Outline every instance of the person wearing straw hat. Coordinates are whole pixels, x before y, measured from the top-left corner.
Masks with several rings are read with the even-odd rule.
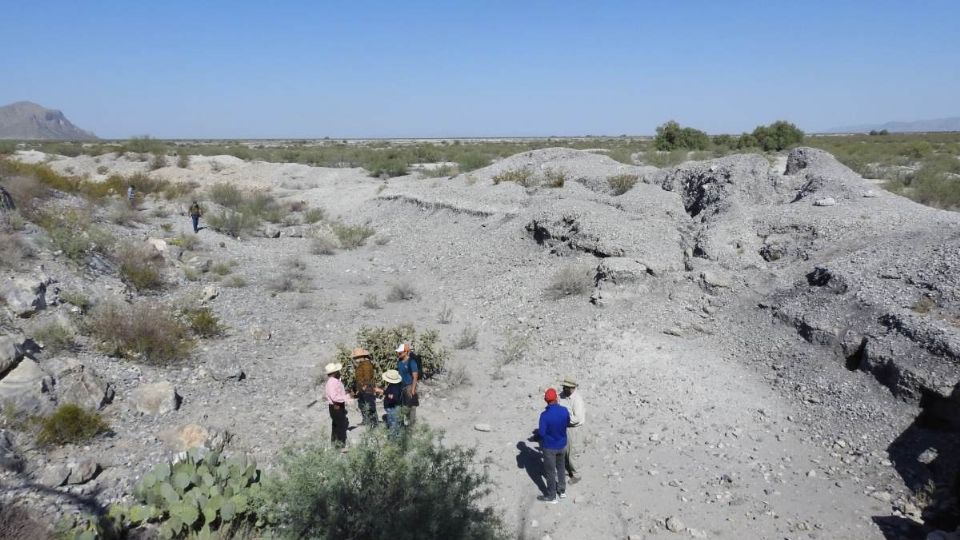
[[[401,343],[396,350],[398,357],[397,370],[401,376],[403,389],[402,398],[402,415],[406,426],[412,428],[416,422],[416,410],[419,405],[419,397],[417,394],[417,388],[418,382],[421,377],[421,368],[417,358],[412,354],[410,345],[407,343]]]
[[[581,479],[574,465],[576,453],[580,451],[583,441],[581,435],[585,421],[585,406],[581,394],[577,391],[577,381],[572,377],[568,376],[561,382],[562,390],[560,396],[560,402],[568,409],[570,416],[567,433],[567,448],[565,456],[565,464],[566,472],[570,479],[570,483],[575,484]]]
[[[386,385],[381,391],[383,398],[383,406],[386,414],[385,421],[388,428],[393,436],[399,435],[400,425],[400,408],[402,400],[402,379],[400,373],[396,370],[392,369],[382,373],[382,378]]]
[[[358,399],[358,405],[363,418],[362,423],[376,426],[378,422],[376,407],[376,383],[374,366],[368,351],[362,348],[354,348],[351,357],[355,363],[354,380],[354,392]]]
[[[345,447],[349,422],[346,410],[346,404],[350,399],[340,379],[343,366],[341,363],[331,362],[324,367],[328,378],[325,385],[325,399],[328,405],[329,412],[332,422],[331,441],[335,446]]]

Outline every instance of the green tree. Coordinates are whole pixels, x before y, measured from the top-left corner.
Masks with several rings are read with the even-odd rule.
[[[765,151],[780,151],[797,145],[803,141],[805,135],[803,131],[793,124],[782,120],[773,123],[767,126],[759,126],[753,131],[752,135],[759,146]]]
[[[682,127],[676,122],[671,120],[658,127],[656,131],[657,134],[654,140],[654,145],[657,150],[664,151],[671,151],[676,149],[705,150],[710,146],[710,138],[705,132],[689,127]]]

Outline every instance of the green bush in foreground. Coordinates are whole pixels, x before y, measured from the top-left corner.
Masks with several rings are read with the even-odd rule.
[[[40,430],[36,440],[40,446],[51,446],[69,444],[77,444],[85,442],[99,434],[109,430],[109,426],[97,413],[88,411],[74,404],[66,404],[61,406],[53,413],[40,421]]]
[[[345,455],[335,448],[316,446],[286,451],[282,457],[280,477],[264,486],[266,500],[271,501],[266,512],[272,522],[289,537],[330,539],[353,538],[428,539],[505,539],[502,522],[491,507],[480,507],[479,500],[491,491],[488,477],[475,469],[475,450],[444,444],[441,434],[422,428],[397,439],[390,438],[384,430],[371,430]]]

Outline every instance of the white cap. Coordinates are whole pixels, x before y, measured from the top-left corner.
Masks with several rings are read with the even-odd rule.
[[[396,350],[397,353],[401,353],[404,352],[405,348],[405,344],[404,343],[400,343]]]

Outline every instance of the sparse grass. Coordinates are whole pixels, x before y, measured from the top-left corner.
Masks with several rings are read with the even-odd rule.
[[[325,231],[319,231],[311,240],[310,248],[312,253],[316,255],[333,255],[340,244],[338,239],[333,235]]]
[[[169,217],[170,213],[166,206],[158,206],[151,211],[151,216],[158,218],[165,218]],[[165,225],[169,226],[170,224],[165,223],[160,226],[162,227]]]
[[[475,349],[478,343],[478,330],[470,325],[468,325],[462,329],[461,333],[454,343],[454,348],[458,350]]]
[[[386,297],[387,301],[391,302],[408,301],[417,298],[418,294],[413,284],[408,281],[404,280],[392,285]]]
[[[187,308],[181,310],[181,315],[195,336],[203,338],[209,338],[223,335],[225,329],[217,316],[211,308],[204,306]]]
[[[83,312],[87,312],[92,305],[92,303],[89,297],[78,291],[74,290],[62,290],[59,295],[60,300],[79,308]]]
[[[530,343],[529,336],[509,329],[504,335],[504,340],[502,345],[497,350],[498,355],[495,361],[494,379],[500,379],[503,375],[502,369],[509,365],[517,363],[523,360],[526,356]]]
[[[525,187],[534,187],[537,183],[533,171],[525,168],[504,171],[492,177],[494,185],[497,185],[504,182],[513,182]]]
[[[164,223],[160,225],[161,230],[166,233],[168,233],[172,232],[173,228],[174,227],[170,224],[168,223]]]
[[[232,237],[237,238],[250,233],[256,229],[259,225],[259,219],[248,214],[231,210],[221,210],[219,213],[207,216],[207,225],[212,229]]]
[[[135,209],[130,207],[128,203],[119,201],[115,201],[110,206],[108,214],[108,217],[111,222],[118,225],[129,226],[136,222],[141,222],[142,220],[139,212]]]
[[[200,238],[195,234],[180,233],[175,237],[167,240],[168,244],[180,247],[186,250],[195,250],[200,244]]]
[[[223,262],[217,262],[211,266],[210,271],[214,274],[221,276],[226,276],[232,272],[232,267],[229,263]]]
[[[201,280],[201,272],[195,268],[190,266],[184,266],[183,269],[184,278],[191,282],[195,282]]]
[[[92,224],[91,219],[88,213],[77,209],[69,209],[55,213],[51,211],[39,215],[34,221],[47,231],[53,249],[60,251],[65,257],[77,263],[84,263],[91,253],[108,254],[116,240],[104,230]]]
[[[562,188],[568,179],[568,176],[566,172],[558,169],[550,169],[545,172],[543,184],[544,186],[552,188]]]
[[[337,237],[343,249],[354,249],[363,246],[368,238],[376,234],[374,229],[364,225],[350,225],[339,222],[333,222],[330,226]]]
[[[639,179],[638,175],[632,174],[621,174],[608,177],[607,180],[609,186],[615,196],[622,195],[630,190],[635,186]]]
[[[363,306],[369,309],[381,309],[382,307],[377,296],[374,294],[369,294],[364,297]]]
[[[59,406],[55,412],[40,421],[40,431],[37,437],[37,443],[42,447],[61,446],[67,444],[79,444],[89,441],[99,434],[109,431],[109,425],[100,415],[73,404],[67,404]]]
[[[244,288],[247,284],[246,280],[241,276],[237,275],[232,275],[222,282],[224,286],[234,288]]]
[[[553,277],[547,288],[547,294],[554,298],[559,299],[565,297],[584,294],[592,289],[593,285],[593,280],[590,273],[585,267],[581,267],[577,265],[569,265],[560,269]]]
[[[313,224],[321,221],[326,218],[326,214],[324,210],[320,208],[311,208],[303,211],[303,222],[307,224]]]
[[[124,244],[118,251],[116,257],[119,267],[120,275],[125,282],[139,291],[156,290],[162,289],[164,285],[162,273],[163,256],[150,246],[130,244]]]
[[[438,313],[438,322],[441,324],[450,324],[453,319],[453,309],[448,304],[444,304]]]
[[[21,268],[25,260],[34,257],[34,251],[19,234],[0,231],[0,268],[4,267],[14,269]]]
[[[169,308],[156,302],[145,301],[134,304],[108,302],[98,305],[92,312],[87,322],[88,331],[98,340],[106,353],[113,355],[133,359],[155,365],[168,365],[187,358],[194,345],[190,337],[190,328],[179,320]]]
[[[75,346],[75,337],[73,332],[69,328],[59,321],[53,321],[40,326],[32,330],[31,334],[35,341],[41,344],[45,353],[54,355],[60,352],[72,350]]]
[[[459,364],[448,369],[444,372],[443,379],[448,388],[455,388],[469,385],[471,381],[469,371],[464,365]]]
[[[302,293],[307,292],[313,289],[312,280],[306,272],[307,268],[306,264],[298,258],[291,258],[283,262],[286,268],[281,274],[268,281],[266,287],[274,293],[289,292],[297,292]]]

